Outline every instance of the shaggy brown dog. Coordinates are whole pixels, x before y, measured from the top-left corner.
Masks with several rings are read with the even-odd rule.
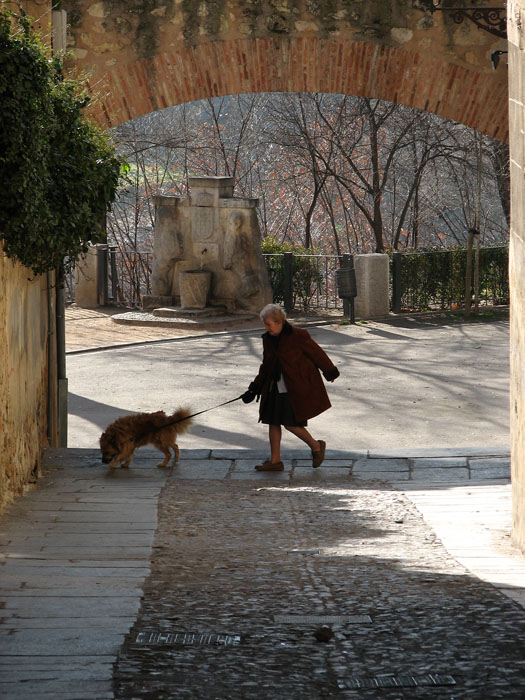
[[[186,408],[179,408],[171,416],[162,411],[151,413],[142,413],[121,417],[108,426],[100,438],[100,445],[103,463],[113,468],[118,466],[119,461],[121,467],[129,467],[135,449],[150,443],[164,453],[166,459],[157,466],[162,467],[167,466],[171,457],[170,447],[174,450],[174,462],[179,460],[179,449],[176,441],[177,435],[185,432],[191,425],[190,410]]]

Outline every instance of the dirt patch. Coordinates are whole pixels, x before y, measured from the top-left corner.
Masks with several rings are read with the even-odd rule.
[[[159,340],[242,330],[264,330],[258,317],[233,321],[229,318],[222,322],[217,320],[193,322],[188,322],[182,326],[174,323],[171,327],[149,325],[120,324],[112,320],[113,316],[125,313],[127,309],[112,307],[105,307],[98,309],[80,308],[73,304],[67,307],[65,312],[66,334],[66,351],[68,352],[121,344],[145,342]],[[314,322],[322,322],[327,321],[344,322],[341,311],[328,309],[325,313],[294,314],[289,319],[298,325]]]
[[[112,319],[113,315],[122,314],[125,310],[120,308],[86,309],[72,305],[66,309],[65,315],[66,321],[66,351],[84,350],[96,347],[110,346],[122,344],[159,340],[198,335],[207,335],[211,333],[235,330],[260,328],[261,324],[258,319],[237,321],[232,323],[201,323],[182,328],[176,326],[168,327],[145,326],[115,323]]]

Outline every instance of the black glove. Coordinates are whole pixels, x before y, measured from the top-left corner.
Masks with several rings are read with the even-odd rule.
[[[247,390],[241,397],[242,401],[246,404],[250,403],[251,402],[255,399],[256,395],[255,391]]]
[[[327,381],[332,382],[340,376],[339,370],[335,367],[333,369],[323,373],[324,376]]]

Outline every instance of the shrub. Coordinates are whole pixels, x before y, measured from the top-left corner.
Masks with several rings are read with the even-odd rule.
[[[89,244],[105,240],[104,223],[107,210],[115,195],[123,163],[116,155],[105,133],[83,118],[82,109],[88,102],[79,82],[63,79],[61,61],[49,56],[48,50],[33,32],[30,20],[23,14],[17,14],[2,6],[0,13],[0,235],[5,255],[18,260],[37,275],[60,267],[67,257],[66,267],[71,267],[82,253],[86,252]]]

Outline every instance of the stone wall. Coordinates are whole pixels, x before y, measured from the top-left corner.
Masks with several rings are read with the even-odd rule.
[[[480,29],[467,20],[458,25],[445,12],[425,13],[414,0],[204,0],[180,1],[154,0],[129,6],[128,0],[62,0],[60,7],[68,12],[68,44],[73,57],[70,68],[89,75],[94,97],[90,114],[105,128],[169,106],[216,96],[254,92],[303,91],[350,94],[394,101],[461,122],[502,140],[507,138],[508,124],[507,111],[500,107],[507,102],[507,61],[502,60],[496,72],[491,67],[491,52],[506,49],[506,41]]]
[[[48,301],[46,276],[30,279],[31,274],[28,269],[13,263],[2,254],[0,248],[0,356],[3,360],[0,364],[0,511],[30,483],[36,479],[40,468],[42,452],[47,443],[48,329]]]
[[[524,379],[525,365],[525,188],[524,184],[525,162],[525,58],[523,52],[525,45],[525,0],[512,0],[508,5],[509,71],[509,101],[511,180],[511,235],[509,261],[510,295],[511,299],[511,372],[510,411],[511,439],[511,464],[513,499],[513,539],[525,552],[525,383]]]

